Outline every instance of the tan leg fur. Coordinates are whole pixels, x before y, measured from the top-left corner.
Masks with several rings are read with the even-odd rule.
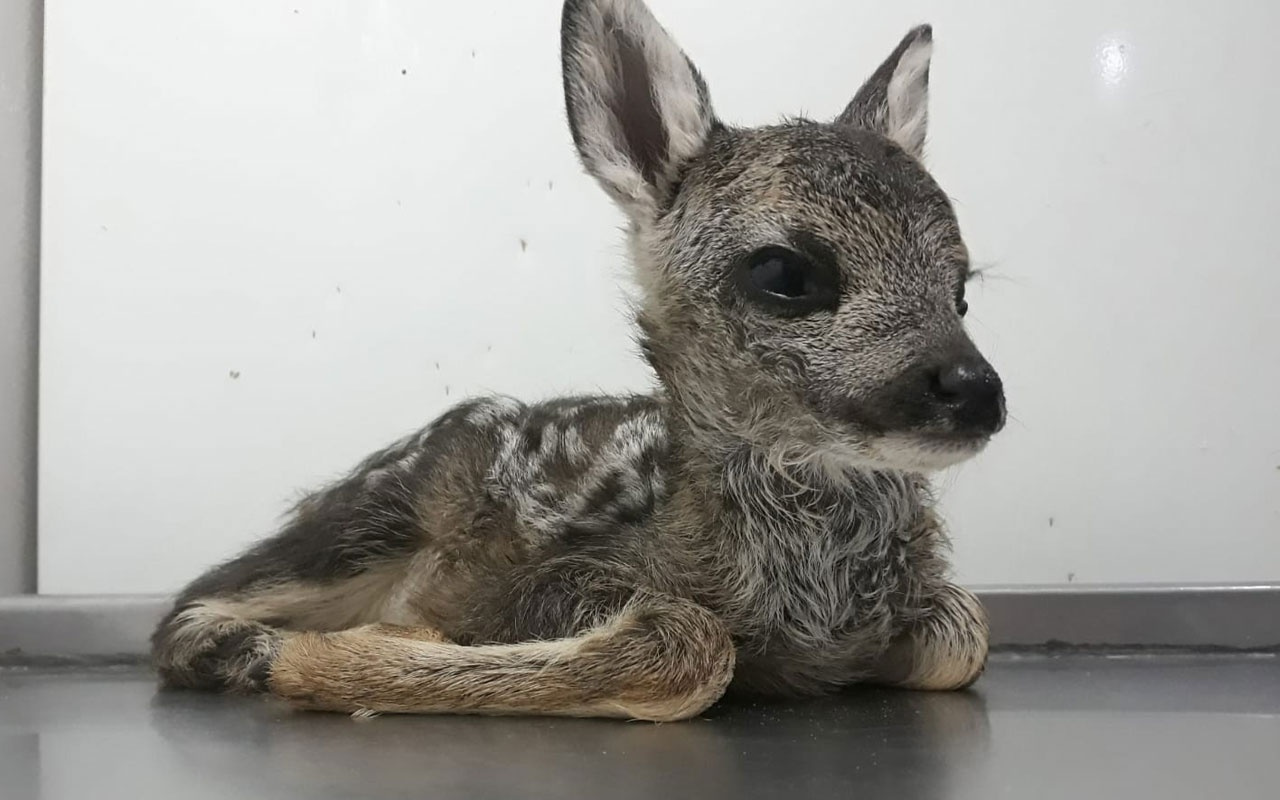
[[[708,611],[685,601],[648,596],[633,603],[607,623],[574,638],[507,645],[460,646],[441,641],[436,633],[375,624],[334,633],[303,633],[287,637],[277,655],[268,684],[271,692],[302,708],[357,713],[422,713],[541,714],[618,717],[657,721],[683,720],[701,713],[721,696],[733,675],[734,649],[725,627]]]

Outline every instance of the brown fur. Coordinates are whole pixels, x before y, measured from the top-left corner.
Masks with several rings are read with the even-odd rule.
[[[933,508],[925,473],[976,454],[1004,422],[1000,381],[969,340],[961,321],[968,257],[948,199],[922,166],[931,31],[912,30],[834,123],[795,120],[760,129],[729,128],[716,118],[702,77],[639,0],[568,0],[563,17],[565,90],[571,131],[585,166],[630,217],[629,242],[642,292],[638,316],[642,347],[662,386],[653,397],[567,398],[530,406],[502,398],[472,400],[368,458],[343,479],[305,498],[283,530],[187,586],[153,637],[155,664],[167,686],[274,693],[300,707],[361,713],[402,712],[578,715],[674,721],[698,714],[724,693],[815,694],[865,680],[918,689],[958,689],[978,678],[986,658],[987,622],[975,597],[947,581],[946,536]]]

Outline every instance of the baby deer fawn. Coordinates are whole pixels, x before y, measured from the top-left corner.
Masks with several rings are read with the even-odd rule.
[[[370,457],[347,476],[302,500],[281,531],[188,585],[153,636],[154,662],[167,686],[275,694],[302,708],[352,712],[547,714],[677,720],[700,714],[727,690],[775,695],[816,694],[861,681],[928,691],[967,688],[985,668],[988,634],[986,615],[974,595],[948,581],[947,538],[932,505],[926,474],[974,456],[1005,423],[1002,382],[963,329],[968,256],[949,200],[922,165],[932,33],[928,26],[912,29],[833,122],[794,119],[761,128],[736,128],[718,120],[701,74],[640,0],[567,0],[562,17],[562,67],[569,126],[583,165],[622,209],[640,293],[637,318],[641,347],[662,388],[651,396],[563,398],[529,406],[506,398],[473,399]]]

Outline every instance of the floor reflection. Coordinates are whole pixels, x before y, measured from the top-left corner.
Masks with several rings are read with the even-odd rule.
[[[906,775],[913,798],[949,797],[955,775],[980,760],[990,736],[984,701],[980,693],[928,694],[882,691],[861,691],[802,703],[731,703],[715,708],[705,719],[662,725],[610,721],[455,717],[383,717],[359,722],[340,715],[294,713],[268,700],[231,701],[179,692],[158,693],[151,704],[151,725],[191,770],[193,780],[256,792],[313,797],[360,796],[372,778],[383,793],[438,796],[555,798],[580,795],[585,780],[611,798],[652,798],[675,792],[682,797],[715,798],[776,792],[807,794],[879,784],[901,788]]]

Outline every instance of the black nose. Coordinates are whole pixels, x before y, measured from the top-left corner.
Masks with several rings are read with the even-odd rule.
[[[984,359],[959,361],[942,366],[934,373],[932,385],[934,397],[948,408],[959,432],[978,434],[993,434],[1002,428],[1005,420],[1005,409],[1002,382],[994,370]]]

